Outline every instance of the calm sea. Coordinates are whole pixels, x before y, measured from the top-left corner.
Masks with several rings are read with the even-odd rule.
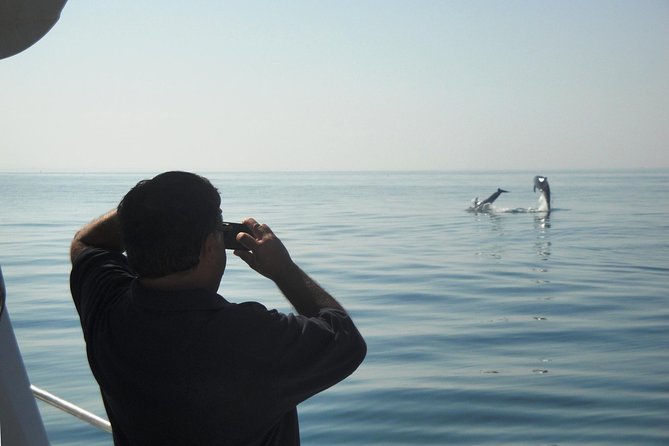
[[[669,445],[669,170],[650,170],[646,171],[447,173],[218,173],[207,175],[222,192],[224,219],[237,222],[250,215],[270,225],[288,247],[294,259],[348,308],[368,341],[369,354],[364,364],[352,377],[300,406],[303,445]],[[32,383],[103,416],[97,385],[88,369],[78,320],[68,290],[68,243],[78,227],[116,205],[127,189],[149,174],[0,174],[0,261],[7,286],[8,307]],[[234,301],[256,300],[285,312],[291,309],[271,283],[248,269],[232,255],[219,293]],[[52,445],[111,445],[111,437],[39,402]],[[535,174],[547,175],[552,189],[554,210],[550,217],[530,211],[538,205],[532,181]],[[511,191],[495,201],[496,213],[476,214],[465,211],[473,197],[485,198],[499,187]]]

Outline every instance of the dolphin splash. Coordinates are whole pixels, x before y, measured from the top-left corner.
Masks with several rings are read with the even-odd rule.
[[[534,177],[533,183],[534,185],[533,190],[540,192],[538,208],[497,208],[492,206],[492,203],[496,201],[502,193],[509,192],[500,188],[486,199],[480,201],[477,197],[472,200],[471,206],[466,210],[470,212],[493,213],[545,213],[550,214],[551,210],[551,197],[550,188],[547,177],[540,175]]]
[[[539,190],[541,194],[540,199],[540,205],[538,211],[543,212],[551,212],[551,206],[550,187],[548,182],[547,177],[538,175],[534,177],[534,185],[533,189],[535,192]]]
[[[472,205],[469,210],[476,212],[480,212],[485,211],[490,209],[490,205],[503,193],[507,193],[509,191],[498,188],[496,192],[495,192],[487,198],[481,201],[479,201],[477,196],[472,202]]]

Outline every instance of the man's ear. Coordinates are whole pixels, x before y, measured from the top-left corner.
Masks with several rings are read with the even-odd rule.
[[[200,257],[200,261],[209,261],[217,258],[218,252],[221,249],[220,246],[221,241],[220,241],[218,232],[213,232],[208,235],[203,244],[201,250]]]

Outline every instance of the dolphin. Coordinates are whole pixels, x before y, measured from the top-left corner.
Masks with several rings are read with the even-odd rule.
[[[498,188],[496,192],[495,192],[487,198],[479,202],[478,197],[474,198],[472,209],[476,211],[482,210],[484,206],[492,204],[502,193],[507,193],[508,191]]]
[[[546,203],[547,208],[546,211],[549,212],[551,211],[550,188],[547,177],[538,175],[534,177],[534,185],[533,189],[536,193],[537,188],[541,193]]]

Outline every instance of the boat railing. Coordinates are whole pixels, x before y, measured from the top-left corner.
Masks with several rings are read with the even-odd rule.
[[[33,394],[37,399],[78,418],[105,432],[112,433],[112,430],[110,422],[57,396],[50,393],[32,384],[30,387]]]
[[[0,444],[5,443],[9,445],[40,446],[49,445],[44,424],[37,406],[36,399],[43,401],[92,425],[106,432],[113,432],[109,421],[99,417],[73,404],[42,389],[30,384],[6,306],[6,291],[2,274],[0,267]]]

